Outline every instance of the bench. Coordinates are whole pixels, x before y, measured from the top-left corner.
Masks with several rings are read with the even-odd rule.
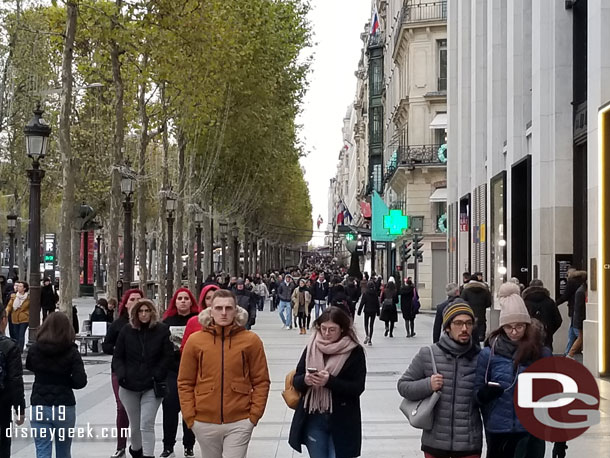
[[[80,354],[86,356],[88,353],[88,349],[90,343],[93,352],[96,347],[98,354],[101,350],[101,345],[105,337],[103,336],[80,335],[76,335],[75,340],[78,344]]]

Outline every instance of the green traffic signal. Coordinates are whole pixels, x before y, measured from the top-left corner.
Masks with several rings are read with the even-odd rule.
[[[353,241],[355,237],[353,233],[346,233],[345,236],[346,241]]]

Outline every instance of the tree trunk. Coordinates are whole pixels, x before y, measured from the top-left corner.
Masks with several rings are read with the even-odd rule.
[[[146,75],[149,58],[147,52],[143,52],[141,60],[141,69],[143,76],[139,86],[139,92],[138,103],[141,133],[140,138],[138,164],[138,173],[139,179],[136,197],[137,215],[137,233],[136,237],[138,258],[139,262],[139,280],[140,288],[145,292],[149,274],[149,269],[147,265],[146,234],[146,190],[142,180],[145,175],[145,171],[146,153],[150,139],[148,130],[149,128],[149,117],[147,112],[146,101],[147,82]]]
[[[73,49],[77,24],[77,6],[75,1],[67,1],[66,6],[66,29],[62,60],[62,68],[60,102],[59,131],[59,148],[61,156],[62,170],[62,181],[61,226],[64,230],[59,231],[59,266],[60,276],[59,307],[68,317],[71,323],[72,319],[73,280],[72,275],[72,227],[74,218],[75,196],[75,177],[77,172],[74,168],[73,157],[71,147],[70,124],[73,78],[72,68],[73,64]]]
[[[157,239],[157,260],[158,304],[161,309],[165,311],[166,305],[166,284],[167,266],[167,256],[166,208],[166,200],[164,196],[160,199],[159,214],[159,227]],[[162,190],[165,191],[169,189],[169,172],[168,168],[169,158],[169,141],[167,125],[167,101],[165,89],[165,83],[161,83],[161,97],[163,112],[163,131],[162,136],[163,150],[162,173]]]
[[[107,296],[115,296],[119,272],[119,215],[123,215],[120,184],[121,180],[120,168],[123,158],[124,132],[125,127],[124,112],[124,88],[120,58],[121,50],[115,38],[111,42],[110,53],[114,86],[115,122],[115,128],[113,142],[113,166],[111,174],[111,197],[109,235],[110,241],[109,252]],[[112,27],[116,33],[122,7],[122,0],[116,0],[116,11]],[[130,285],[124,285],[124,292],[128,289]]]
[[[185,165],[185,158],[187,142],[186,137],[182,129],[179,129],[177,137],[178,149],[178,190],[177,188],[178,196],[176,208],[176,213],[174,237],[175,261],[174,284],[174,291],[181,287],[182,281],[182,275],[183,267],[182,256],[184,252],[184,224],[185,202],[185,184],[187,180]],[[192,253],[189,253],[191,261],[192,259]]]
[[[213,246],[212,233],[211,229],[212,221],[211,217],[207,216],[204,216],[202,226],[203,224],[202,242],[204,251],[202,267],[202,275],[204,282],[207,276],[214,273],[212,268]]]
[[[70,233],[72,233],[71,240],[71,298],[77,297],[79,296],[80,276],[81,271],[80,268],[80,261],[81,239],[82,233],[75,227],[71,227]],[[75,226],[73,222],[71,226]]]

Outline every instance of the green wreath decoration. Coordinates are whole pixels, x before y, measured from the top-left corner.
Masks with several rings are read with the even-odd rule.
[[[443,144],[438,148],[437,155],[437,156],[439,160],[443,164],[447,162],[447,144]]]
[[[437,221],[437,226],[440,232],[443,233],[447,233],[448,228],[447,227],[447,214],[445,213],[441,215],[440,215]]]

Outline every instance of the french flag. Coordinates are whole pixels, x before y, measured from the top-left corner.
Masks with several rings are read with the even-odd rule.
[[[377,8],[375,3],[373,6],[373,14],[371,28],[371,35],[375,35],[379,29],[380,26],[378,13]]]

